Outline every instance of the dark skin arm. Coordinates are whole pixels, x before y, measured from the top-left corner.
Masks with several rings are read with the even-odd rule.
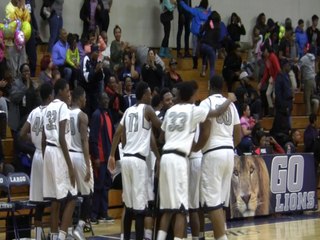
[[[234,93],[228,93],[228,99],[221,105],[217,108],[213,110],[210,110],[207,116],[207,118],[211,118],[220,116],[221,114],[225,112],[231,103],[236,101],[236,97],[235,97]]]
[[[204,147],[206,143],[209,138],[211,129],[211,124],[210,120],[207,119],[205,122],[201,123],[200,124],[200,132],[198,140],[192,147],[192,151],[194,152],[198,152],[199,151]]]
[[[241,125],[239,124],[235,125],[234,124],[234,129],[233,136],[234,146],[236,147],[241,141]]]
[[[160,129],[161,127],[162,122],[161,121],[156,115],[154,111],[150,106],[146,106],[145,111],[145,116],[147,120],[151,122],[153,127],[157,129]]]
[[[79,117],[79,130],[81,138],[82,147],[86,165],[86,175],[84,180],[87,182],[90,180],[91,175],[90,166],[90,162],[88,138],[88,118],[86,114],[82,112],[80,112]]]
[[[112,173],[114,170],[116,165],[115,162],[115,155],[116,149],[118,146],[122,135],[124,130],[124,125],[123,127],[120,123],[113,137],[112,145],[110,154],[108,162],[108,170]]]
[[[21,140],[27,140],[28,138],[28,132],[29,134],[31,130],[31,126],[30,123],[26,121],[21,129],[19,134],[21,138]]]
[[[68,149],[67,144],[65,137],[65,133],[66,129],[67,120],[64,120],[59,122],[59,142],[65,159],[68,167],[69,175],[71,184],[74,188],[75,184],[75,179],[73,166],[71,161]]]
[[[42,130],[42,143],[41,141],[42,148],[42,152],[43,158],[44,160],[44,156],[46,145],[46,137],[44,127],[43,125]]]
[[[150,143],[152,152],[154,153],[156,157],[156,161],[155,163],[156,167],[156,171],[155,175],[158,177],[159,177],[160,161],[160,154],[158,150],[156,141],[155,137],[153,133],[151,133],[151,141]]]

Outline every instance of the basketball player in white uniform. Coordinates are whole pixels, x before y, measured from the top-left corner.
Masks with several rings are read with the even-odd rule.
[[[26,138],[29,133],[31,136],[31,140],[34,145],[36,149],[33,157],[31,169],[29,198],[31,202],[37,203],[34,220],[35,230],[35,236],[36,240],[40,240],[43,238],[44,234],[42,227],[42,218],[44,209],[43,198],[43,168],[42,145],[42,139],[43,117],[45,110],[47,106],[53,99],[53,89],[51,85],[47,83],[41,85],[40,90],[40,94],[42,101],[42,105],[34,109],[29,115],[27,120],[21,130],[20,133],[21,138]]]
[[[151,101],[151,91],[146,82],[140,82],[136,87],[136,93],[137,103],[133,106],[127,109],[118,127],[113,139],[111,152],[109,160],[109,168],[111,172],[114,170],[114,157],[116,148],[119,143],[121,134],[124,134],[123,151],[123,157],[120,162],[122,174],[123,192],[123,200],[125,204],[125,216],[123,222],[124,239],[130,239],[132,215],[135,214],[135,219],[136,239],[144,239],[144,220],[145,214],[148,204],[147,188],[148,176],[148,168],[146,162],[148,155],[149,157],[152,132],[152,125],[156,128],[160,128],[161,122],[157,117],[150,105]],[[152,149],[156,156],[159,158],[159,153],[154,143]],[[152,233],[151,232],[151,237],[146,237],[151,239]]]
[[[238,145],[241,139],[240,134],[241,130],[239,116],[234,104],[232,103],[224,114],[218,117],[210,119],[210,121],[200,127],[205,130],[200,132],[205,134],[204,140],[201,135],[199,141],[207,142],[202,149],[203,155],[202,164],[201,187],[201,204],[208,213],[213,226],[215,240],[226,240],[227,238],[225,231],[225,218],[223,210],[223,207],[228,207],[232,174],[234,165],[234,146]],[[216,109],[218,107],[226,100],[221,94],[223,83],[223,78],[219,76],[215,76],[210,80],[211,90],[213,94],[203,101],[201,102],[200,106],[208,110]]]
[[[161,127],[165,135],[165,142],[160,163],[160,176],[159,180],[160,202],[160,211],[164,212],[160,221],[160,226],[157,237],[158,240],[162,240],[166,239],[168,228],[173,214],[175,214],[174,233],[175,239],[183,239],[186,228],[185,223],[186,222],[185,215],[187,213],[189,204],[188,199],[189,182],[188,179],[188,159],[194,139],[196,127],[200,123],[205,121],[209,117],[217,116],[222,113],[227,108],[231,101],[227,100],[221,108],[214,110],[210,110],[198,107],[193,104],[195,100],[196,92],[198,87],[195,81],[191,82],[183,82],[178,84],[177,87],[179,94],[179,102],[168,110]]]
[[[44,199],[52,199],[51,210],[51,239],[55,239],[64,240],[66,236],[67,230],[71,225],[75,204],[75,198],[77,194],[77,189],[75,183],[74,169],[70,157],[67,143],[70,143],[70,129],[69,125],[70,119],[70,112],[66,104],[69,100],[70,95],[69,86],[65,80],[61,79],[56,82],[54,86],[55,99],[47,106],[44,117],[43,124],[42,149],[44,156],[44,165],[43,172],[44,176],[43,189]],[[61,200],[63,200],[66,199],[66,201],[59,232],[58,231],[58,227],[60,207]]]
[[[93,176],[89,153],[88,134],[88,118],[86,114],[81,110],[85,107],[86,103],[86,96],[85,92],[83,88],[78,86],[73,90],[72,95],[72,104],[70,112],[70,120],[71,142],[69,151],[72,162],[74,167],[75,177],[77,185],[78,191],[83,198],[83,201],[81,205],[81,214],[80,219],[76,227],[73,232],[73,236],[78,240],[85,240],[83,229],[86,220],[90,219],[91,209],[91,204],[93,189]]]

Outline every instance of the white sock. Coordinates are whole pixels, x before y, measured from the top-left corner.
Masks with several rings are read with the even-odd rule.
[[[225,230],[227,230],[227,223],[225,223]]]
[[[164,230],[160,230],[158,231],[157,240],[165,240],[167,235],[167,232],[163,231]]]
[[[217,240],[228,240],[227,236],[224,234],[224,235],[216,239]]]
[[[174,240],[182,240],[183,238],[174,237]]]
[[[124,240],[124,234],[122,232],[120,235],[120,240]]]
[[[41,240],[42,238],[42,231],[43,231],[41,227],[35,227],[35,236],[36,240]]]
[[[83,229],[85,225],[85,221],[81,220],[79,220],[77,227],[78,227],[82,230]]]
[[[50,239],[53,240],[57,240],[58,238],[58,233],[50,233]]]
[[[73,227],[68,227],[67,231],[68,235],[71,235],[72,236],[73,231]]]
[[[144,238],[147,239],[151,240],[152,239],[152,235],[153,231],[150,229],[144,229]]]
[[[58,239],[61,240],[65,240],[66,236],[67,233],[61,230],[59,230],[59,231]]]
[[[192,236],[192,240],[199,240],[199,237],[195,236]]]
[[[199,238],[203,238],[204,236],[204,232],[199,232]]]

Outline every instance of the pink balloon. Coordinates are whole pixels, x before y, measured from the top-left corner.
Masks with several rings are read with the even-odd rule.
[[[14,41],[15,45],[18,50],[22,50],[22,49],[25,44],[25,37],[23,32],[19,30],[17,32],[16,30],[14,37]]]

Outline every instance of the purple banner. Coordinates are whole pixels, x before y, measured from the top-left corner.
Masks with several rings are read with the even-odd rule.
[[[266,215],[274,213],[280,213],[309,210],[313,210],[317,209],[316,178],[315,166],[313,154],[295,154],[291,155],[272,155],[235,157],[235,162],[231,185],[230,206],[230,217],[233,218],[257,216]]]

